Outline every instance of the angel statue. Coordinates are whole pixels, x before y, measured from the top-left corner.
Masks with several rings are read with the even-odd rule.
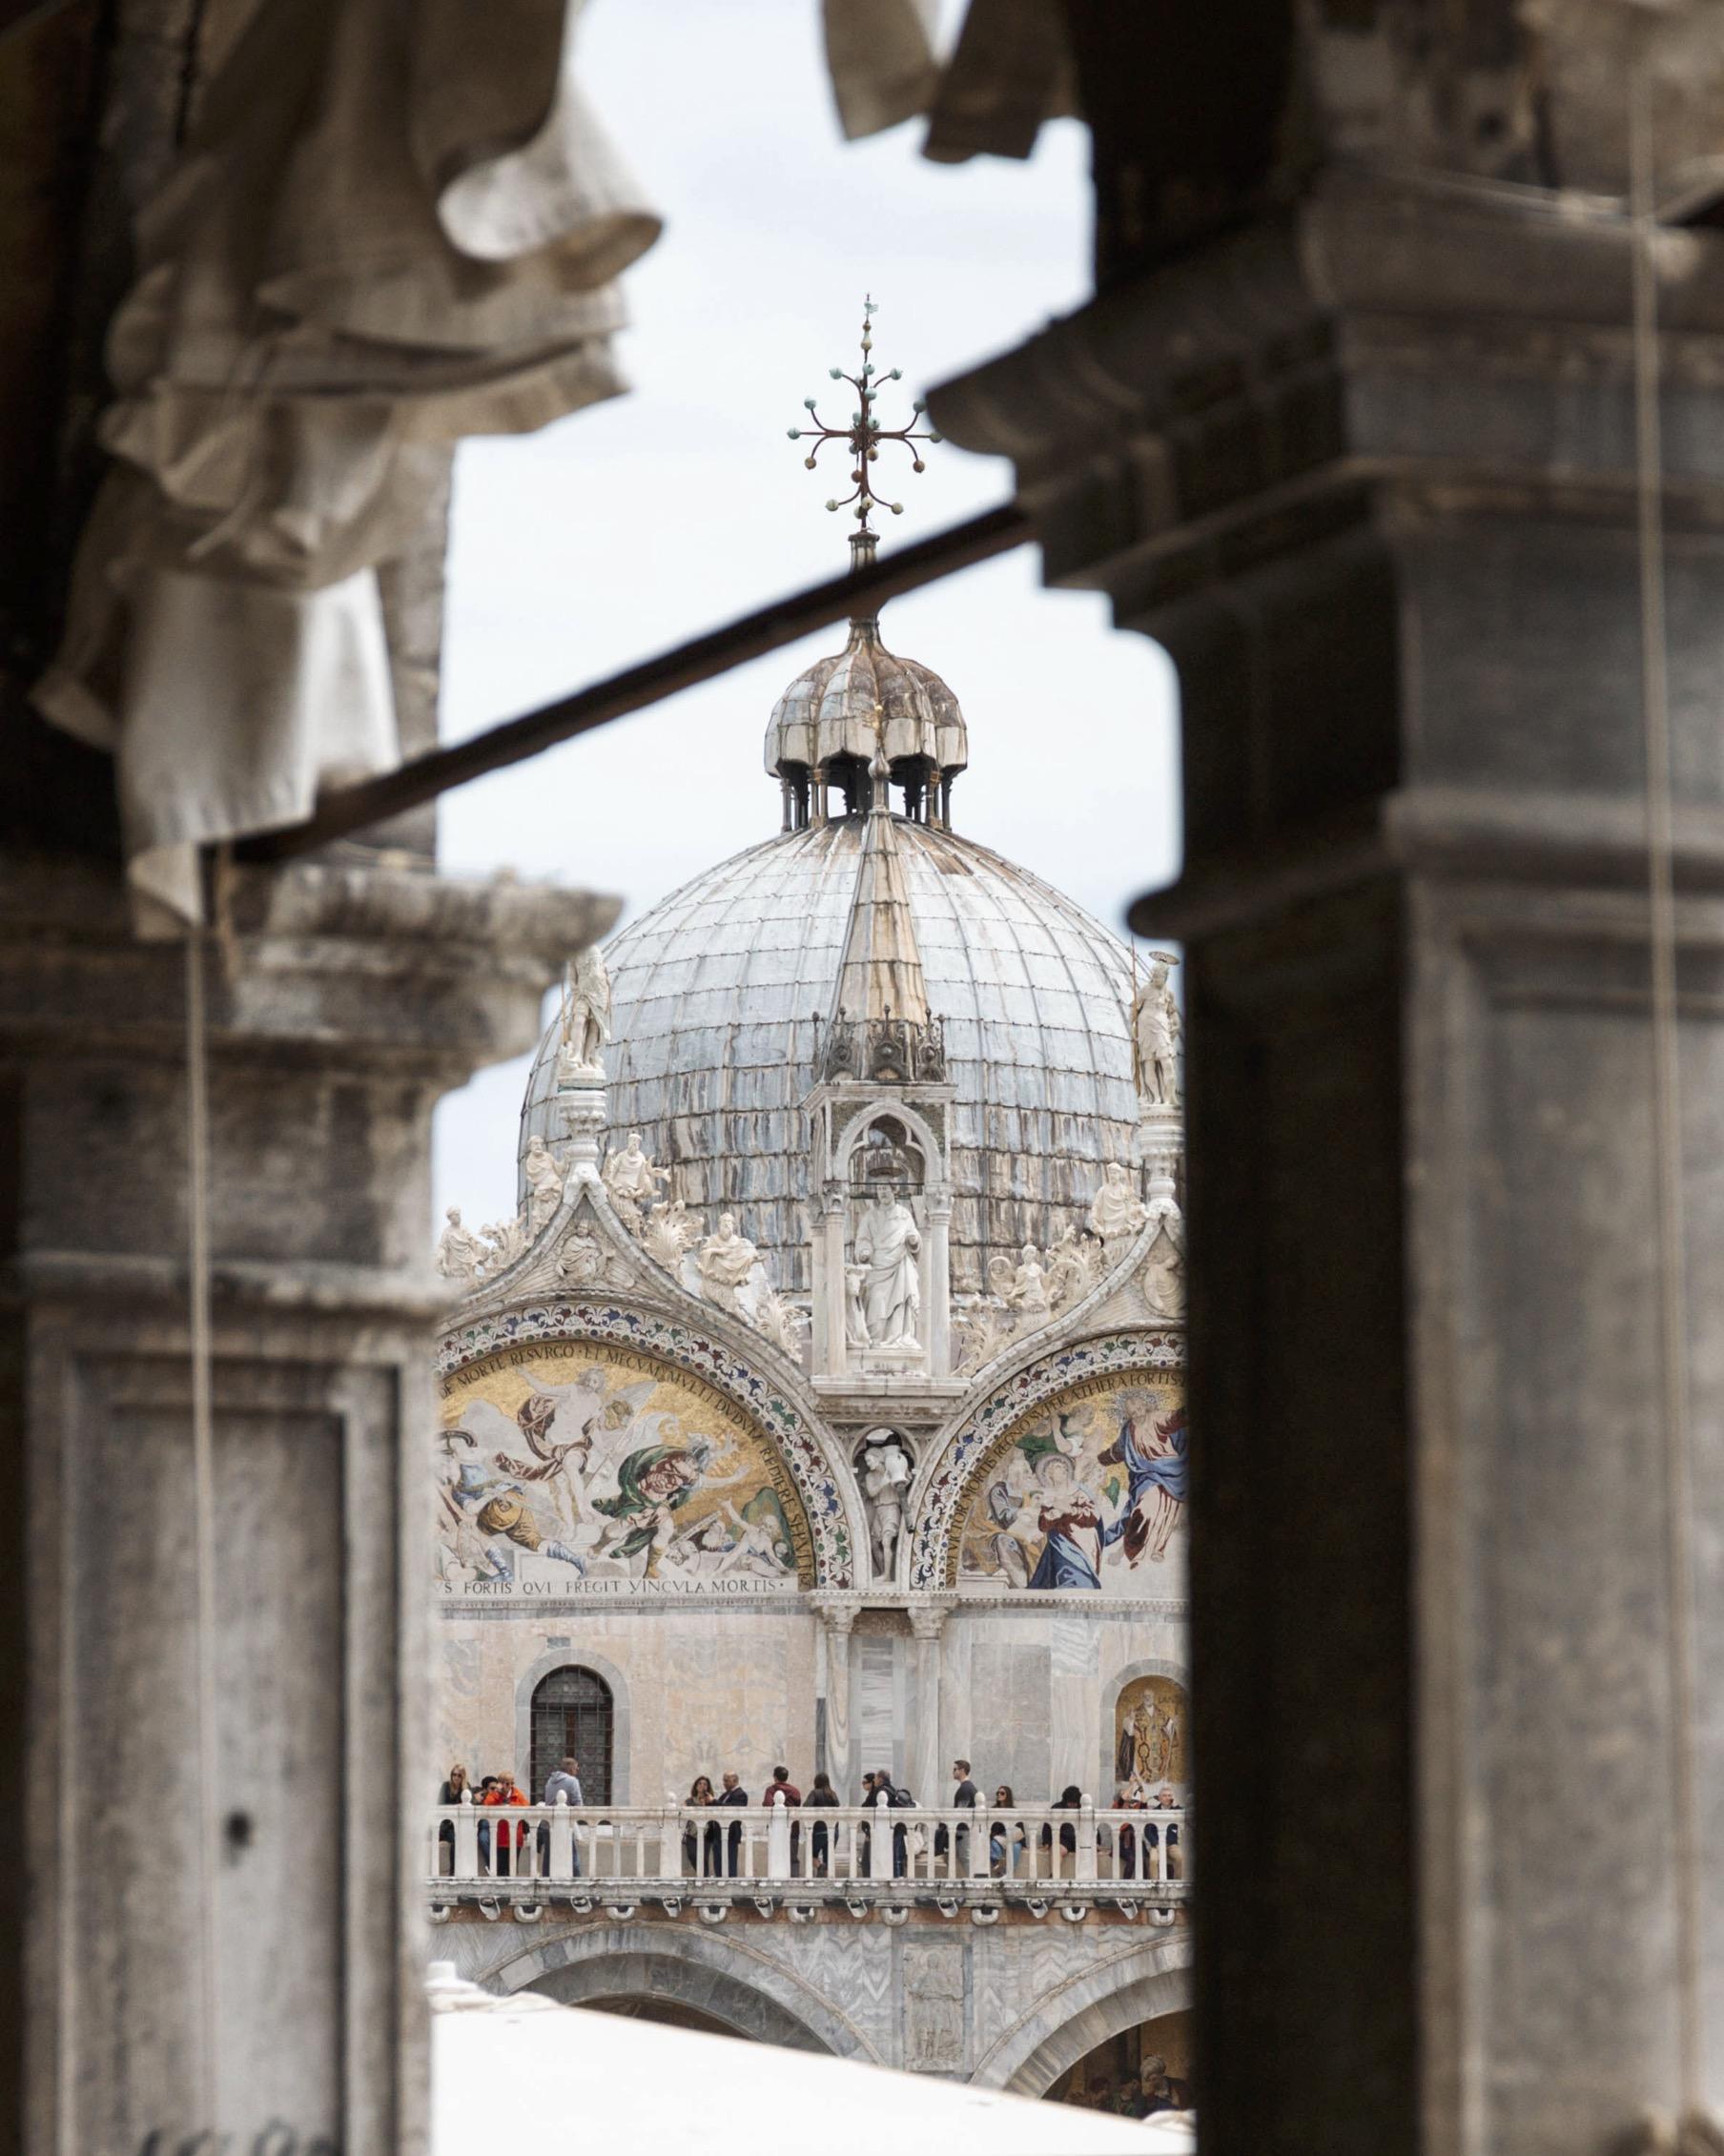
[[[602,1082],[605,1078],[601,1050],[611,1038],[612,990],[603,953],[595,946],[581,952],[566,974],[557,1069],[559,1085]]]
[[[1016,1315],[1020,1323],[1030,1328],[1045,1323],[1052,1314],[1048,1274],[1036,1245],[1028,1243],[1022,1246],[1017,1266],[1002,1257],[992,1260],[988,1268],[990,1287]]]

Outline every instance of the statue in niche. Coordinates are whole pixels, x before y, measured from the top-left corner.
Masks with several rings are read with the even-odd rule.
[[[558,1085],[604,1083],[605,1074],[601,1052],[611,1037],[612,989],[603,954],[594,946],[581,953],[566,976],[557,1066]]]
[[[911,1460],[893,1431],[880,1429],[864,1441],[863,1484],[869,1520],[873,1576],[877,1582],[890,1582],[893,1576],[903,1524],[905,1497],[912,1471]]]
[[[523,1166],[527,1191],[527,1235],[529,1240],[538,1236],[554,1215],[562,1201],[564,1186],[563,1170],[542,1137],[535,1135],[528,1140]]]
[[[658,1184],[668,1181],[670,1168],[656,1166],[642,1146],[640,1131],[630,1130],[626,1149],[606,1157],[602,1173],[606,1193],[624,1223],[638,1235],[642,1232],[645,1217],[658,1197]]]
[[[439,1241],[436,1253],[436,1267],[442,1277],[461,1282],[469,1282],[475,1279],[483,1265],[487,1254],[481,1237],[463,1226],[459,1206],[449,1206],[446,1215],[446,1225]]]
[[[1117,1242],[1136,1235],[1149,1220],[1149,1211],[1134,1188],[1127,1168],[1118,1161],[1106,1166],[1103,1180],[1092,1201],[1089,1216],[1090,1229],[1106,1243]]]
[[[705,1296],[718,1306],[749,1317],[752,1298],[748,1293],[750,1277],[759,1261],[756,1245],[737,1232],[734,1216],[728,1212],[721,1214],[717,1230],[701,1245],[696,1262]]]
[[[1178,1005],[1169,985],[1169,968],[1177,961],[1171,954],[1154,953],[1148,975],[1134,996],[1132,1011],[1133,1059],[1140,1106],[1179,1106],[1178,1053],[1182,1027]]]
[[[855,1231],[854,1251],[857,1263],[867,1270],[862,1292],[869,1345],[876,1347],[912,1348],[918,1346],[920,1234],[910,1207],[899,1198],[882,1193],[865,1211]]]
[[[990,1283],[1025,1329],[1046,1323],[1053,1313],[1048,1287],[1048,1275],[1036,1245],[1027,1242],[1022,1248],[1015,1269],[1008,1259],[995,1258],[989,1264]]]

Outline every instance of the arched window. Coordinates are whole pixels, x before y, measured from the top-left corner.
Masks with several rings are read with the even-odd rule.
[[[578,1758],[583,1796],[588,1804],[607,1805],[611,1800],[614,1705],[608,1685],[591,1670],[573,1664],[549,1672],[533,1690],[530,1718],[530,1797],[534,1802],[542,1802],[545,1780],[564,1756]]]

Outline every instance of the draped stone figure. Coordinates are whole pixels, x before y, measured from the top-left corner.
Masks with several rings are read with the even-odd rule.
[[[1177,1060],[1182,1025],[1177,1002],[1169,986],[1169,958],[1157,954],[1147,977],[1134,995],[1132,1016],[1134,1060],[1139,1099],[1145,1106],[1177,1106],[1180,1099]]]
[[[717,1229],[701,1246],[696,1260],[705,1296],[719,1306],[748,1315],[746,1290],[759,1256],[754,1244],[737,1232],[733,1214],[721,1214]]]
[[[572,966],[563,1015],[558,1068],[559,1083],[604,1080],[602,1051],[611,1038],[612,988],[603,955],[595,945],[582,952]]]
[[[857,1263],[866,1268],[862,1296],[869,1341],[873,1346],[902,1347],[918,1345],[920,1234],[909,1206],[902,1200],[883,1196],[864,1214],[855,1233],[854,1249]]]
[[[603,1171],[603,1181],[614,1207],[626,1225],[639,1234],[645,1216],[657,1198],[659,1184],[669,1180],[670,1169],[655,1165],[643,1147],[639,1130],[630,1130],[626,1148],[606,1158]]]
[[[541,1136],[529,1138],[522,1169],[527,1185],[527,1227],[529,1237],[537,1236],[555,1214],[563,1197],[563,1170]]]
[[[475,1278],[487,1255],[485,1245],[479,1236],[463,1226],[460,1207],[449,1206],[446,1216],[447,1223],[439,1241],[436,1253],[437,1269],[443,1278],[465,1282]]]
[[[1089,1227],[1107,1244],[1135,1236],[1149,1219],[1149,1211],[1138,1195],[1126,1168],[1119,1161],[1106,1166],[1103,1180],[1093,1200],[1089,1215]]]

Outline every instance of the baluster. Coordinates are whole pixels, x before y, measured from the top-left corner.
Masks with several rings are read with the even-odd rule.
[[[1088,1792],[1081,1795],[1078,1823],[1076,1876],[1081,1880],[1094,1881],[1098,1876],[1097,1850],[1097,1825],[1096,1809],[1093,1797]]]
[[[980,1795],[973,1813],[974,1823],[970,1838],[969,1871],[972,1878],[987,1878],[991,1872],[991,1850],[988,1803]]]
[[[872,1879],[891,1879],[892,1874],[892,1832],[888,1801],[883,1794],[874,1799],[871,1809],[873,1816],[869,1837],[868,1877]]]
[[[454,1877],[465,1880],[476,1880],[479,1875],[478,1822],[474,1816],[473,1800],[470,1790],[463,1790],[455,1825]]]
[[[788,1880],[790,1877],[791,1832],[789,1806],[781,1796],[770,1805],[768,1834],[768,1876],[774,1880]]]
[[[555,1880],[565,1880],[573,1877],[573,1827],[566,1788],[559,1788],[550,1817],[546,1876]]]

